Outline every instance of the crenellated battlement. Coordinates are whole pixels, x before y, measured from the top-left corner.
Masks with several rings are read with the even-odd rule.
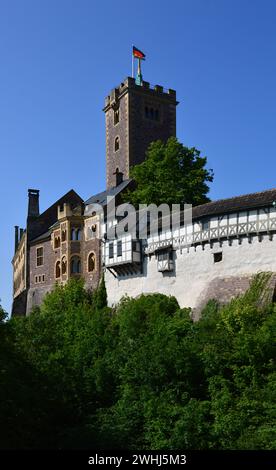
[[[111,107],[129,90],[134,91],[140,93],[144,93],[148,95],[148,96],[152,96],[171,101],[175,103],[176,101],[176,91],[172,89],[167,89],[162,86],[157,84],[153,85],[146,81],[142,81],[141,85],[136,85],[134,77],[127,77],[119,86],[112,89],[110,93],[105,99],[105,104],[104,111]]]

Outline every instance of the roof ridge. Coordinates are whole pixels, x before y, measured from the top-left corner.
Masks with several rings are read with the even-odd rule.
[[[276,187],[270,189],[256,192],[243,194],[242,195],[234,196],[233,196],[229,198],[216,199],[200,205],[194,207],[200,208],[198,207],[201,207],[206,206],[211,204],[216,203],[227,201],[231,201],[232,200],[241,198],[245,197],[254,196],[260,194],[268,193],[274,191],[276,191]]]

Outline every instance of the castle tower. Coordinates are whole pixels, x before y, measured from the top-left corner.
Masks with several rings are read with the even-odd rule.
[[[106,122],[106,185],[108,189],[117,185],[118,181],[129,178],[129,171],[131,167],[142,162],[145,158],[145,153],[148,147],[151,142],[159,139],[165,142],[169,137],[176,135],[176,92],[172,89],[164,90],[163,87],[158,85],[151,87],[148,82],[142,81],[140,85],[136,84],[134,78],[128,77],[120,86],[112,90],[109,96],[106,97],[104,110]],[[119,179],[118,174],[122,176]]]

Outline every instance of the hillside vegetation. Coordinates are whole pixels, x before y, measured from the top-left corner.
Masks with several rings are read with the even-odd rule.
[[[275,414],[276,382],[275,360],[276,354],[276,304],[271,302],[266,294],[269,274],[261,274],[256,277],[247,293],[222,307],[212,300],[204,307],[201,320],[195,323],[191,322],[189,309],[181,309],[175,298],[159,294],[143,295],[136,299],[126,298],[114,309],[107,308],[105,287],[103,281],[94,296],[86,292],[81,281],[71,281],[64,287],[59,286],[45,298],[44,303],[28,317],[4,321],[4,311],[0,312],[0,448],[60,448],[189,449],[276,449],[276,418]]]

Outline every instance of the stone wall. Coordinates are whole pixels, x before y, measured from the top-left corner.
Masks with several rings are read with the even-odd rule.
[[[174,251],[174,271],[165,273],[157,272],[157,262],[155,254],[145,256],[143,264],[143,274],[116,278],[106,270],[105,275],[109,305],[114,305],[126,294],[133,297],[138,296],[142,293],[153,293],[157,292],[176,297],[181,307],[191,307],[197,316],[199,310],[210,298],[214,298],[223,303],[246,290],[253,274],[263,271],[276,272],[276,234],[272,236],[266,235],[260,237],[251,235],[250,242],[248,238],[244,236],[241,240],[233,239],[231,243],[227,240],[210,244],[201,245]],[[222,252],[222,260],[215,263],[213,255],[218,252]]]

